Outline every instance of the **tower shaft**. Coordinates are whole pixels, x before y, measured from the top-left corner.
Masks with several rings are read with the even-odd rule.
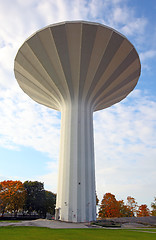
[[[61,138],[60,151],[59,168],[58,189],[57,193],[56,214],[56,218],[60,217],[60,220],[66,221],[77,222],[84,222],[91,221],[96,219],[96,207],[95,184],[95,175],[94,154],[93,131],[93,113],[88,105],[80,101],[76,101],[69,104],[64,105],[61,110]]]

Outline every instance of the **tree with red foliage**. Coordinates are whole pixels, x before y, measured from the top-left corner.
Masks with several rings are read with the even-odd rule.
[[[99,213],[99,217],[102,218],[107,218],[120,217],[120,213],[118,201],[116,200],[115,195],[114,195],[110,193],[106,193],[103,197],[103,198],[101,202]]]
[[[23,185],[21,181],[17,181],[7,180],[9,181],[4,181],[0,182],[0,210],[3,217],[4,212],[7,211],[14,212],[15,216],[20,208],[21,209],[22,209],[25,201],[26,192]]]
[[[146,204],[141,204],[143,205],[139,206],[139,208],[137,212],[137,217],[143,217],[150,216],[150,211],[147,206]]]
[[[5,210],[7,206],[7,201],[8,203],[7,198],[3,189],[3,184],[0,183],[0,213],[2,214],[2,218],[3,217]]]
[[[134,198],[130,196],[128,196],[127,199],[127,206],[130,210],[131,211],[133,212],[133,216],[135,216],[137,212],[137,208],[138,206],[136,201],[135,198]]]
[[[117,201],[114,195],[110,193],[106,193],[103,197],[102,201],[101,202],[99,213],[99,217],[101,218],[105,218],[122,217],[129,217],[133,216],[133,213],[127,205],[125,205],[123,200]]]

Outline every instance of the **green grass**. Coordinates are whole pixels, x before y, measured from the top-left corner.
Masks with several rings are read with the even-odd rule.
[[[0,222],[10,222],[8,223],[20,222],[20,220],[0,220]]]
[[[88,240],[86,239],[93,240],[97,239],[100,240],[146,240],[155,240],[156,238],[156,237],[155,233],[149,233],[143,232],[133,231],[122,229],[51,229],[47,228],[31,227],[0,227],[0,239],[5,240]]]
[[[156,228],[149,228],[145,229],[141,228],[142,229],[134,229],[134,231],[143,231],[152,232],[156,232]]]

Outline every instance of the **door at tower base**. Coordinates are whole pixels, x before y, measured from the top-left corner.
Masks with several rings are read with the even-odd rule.
[[[55,220],[59,220],[60,218],[60,208],[55,208]]]

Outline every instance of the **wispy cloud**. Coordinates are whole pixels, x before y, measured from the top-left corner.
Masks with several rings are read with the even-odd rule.
[[[41,176],[38,176],[37,179],[42,182],[44,182],[45,186],[46,189],[50,189],[54,192],[56,193],[57,191],[58,174],[58,161],[51,161],[53,162],[49,162],[47,163],[47,167],[48,173]]]
[[[151,62],[151,61],[155,61],[156,53],[156,49],[151,49],[140,53],[140,58],[142,65],[142,69],[147,70],[149,72],[151,72],[151,67],[152,69]]]
[[[1,95],[0,108],[1,121],[0,128],[1,139],[0,142],[1,146],[9,148],[24,146],[30,146],[37,150],[43,152],[47,152],[52,158],[52,155],[55,159],[58,155],[59,142],[60,132],[60,115],[57,111],[45,109],[46,107],[37,104],[27,97],[20,89],[15,92],[15,88],[13,91],[9,90],[4,91]]]
[[[147,60],[148,59],[154,58],[156,55],[156,50],[148,50],[148,51],[141,53],[140,54],[140,58],[142,62]]]

